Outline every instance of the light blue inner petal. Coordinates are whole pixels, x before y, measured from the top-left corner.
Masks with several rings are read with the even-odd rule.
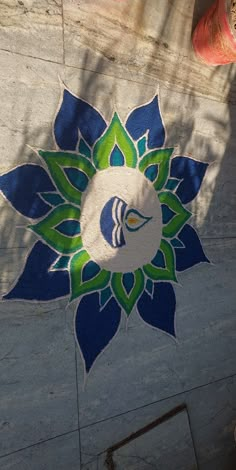
[[[152,283],[151,279],[148,279],[146,283],[146,287],[145,287],[146,289],[149,293],[150,294],[152,295],[153,291],[153,281]]]
[[[154,182],[156,180],[158,173],[158,165],[151,165],[145,170],[144,175],[152,182]]]
[[[100,296],[101,294],[100,299],[100,301],[101,307],[106,304],[108,300],[112,297],[112,292],[110,288],[111,287],[107,287],[107,288],[102,290]]]
[[[83,138],[80,138],[79,147],[78,149],[80,154],[81,154],[87,157],[87,158],[91,158],[91,151],[87,144],[86,143]]]
[[[40,194],[46,202],[53,206],[56,206],[60,204],[64,203],[64,199],[58,194],[54,192],[49,192],[47,193],[40,193]]]
[[[67,236],[72,237],[79,234],[80,232],[80,224],[78,221],[74,220],[66,220],[56,226],[55,229],[62,234]]]
[[[157,267],[161,268],[165,268],[166,266],[165,259],[163,254],[161,250],[158,250],[158,251],[155,257],[152,261],[152,264],[156,266]]]
[[[110,158],[110,165],[113,166],[124,166],[124,156],[123,154],[117,145],[115,145],[111,153]]]
[[[170,177],[167,181],[166,186],[165,184],[165,189],[167,189],[171,191],[174,191],[178,185],[180,181],[179,179],[171,178]]]
[[[131,271],[130,273],[126,273],[123,275],[123,279],[122,281],[125,289],[127,293],[128,296],[133,287],[134,283],[134,275]]]
[[[66,269],[68,266],[70,258],[69,256],[61,256],[56,263],[52,266],[53,270],[55,270]]]
[[[100,268],[95,262],[91,261],[89,261],[84,267],[82,273],[82,281],[84,282],[89,280],[93,278],[100,272]]]
[[[163,223],[164,225],[168,223],[176,214],[176,213],[169,208],[166,204],[162,204],[161,206],[162,212],[162,217]]]
[[[75,168],[64,168],[64,171],[67,177],[73,186],[80,191],[83,192],[86,188],[88,184],[88,180],[89,182],[87,175],[81,171]]]
[[[138,142],[137,144],[138,146],[139,157],[142,157],[145,152],[146,154],[146,137],[142,137]]]
[[[172,246],[175,248],[183,248],[186,246],[177,238],[175,238],[170,241]]]

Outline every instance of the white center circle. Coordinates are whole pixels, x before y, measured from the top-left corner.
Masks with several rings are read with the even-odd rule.
[[[156,193],[151,182],[138,170],[125,167],[111,167],[109,169],[97,172],[83,194],[81,208],[81,233],[83,246],[95,262],[103,268],[113,272],[129,272],[137,269],[150,262],[154,257],[160,245],[162,233],[162,214],[160,204]],[[117,247],[112,246],[105,238],[101,226],[101,216],[107,203],[114,198],[119,201],[122,201],[126,208],[126,212],[134,210],[147,220],[140,228],[130,231],[125,223],[118,224],[118,229],[122,231],[124,242],[123,246]]]

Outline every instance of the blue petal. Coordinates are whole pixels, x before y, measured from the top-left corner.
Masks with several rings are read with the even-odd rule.
[[[152,101],[136,109],[132,112],[128,118],[126,123],[126,127],[129,133],[133,139],[137,140],[141,137],[148,131],[148,145],[149,149],[159,148],[163,146],[165,139],[165,131],[162,120],[159,108],[158,99],[156,95]]]
[[[48,271],[53,262],[58,258],[58,254],[46,245],[40,241],[37,241],[27,259],[23,272],[20,276],[14,288],[2,298],[7,299],[14,299],[35,300],[46,301],[68,295],[70,287],[69,282],[69,275],[67,271]]]
[[[52,207],[41,199],[38,193],[42,192],[55,191],[55,188],[51,180],[45,170],[40,165],[26,164],[16,168],[1,176],[0,177],[0,189],[15,209],[26,217],[33,218],[39,218],[46,214]]]
[[[78,142],[78,130],[82,135],[82,137],[91,147],[98,138],[99,138],[106,128],[106,124],[99,112],[86,102],[81,99],[74,96],[69,91],[65,89],[63,95],[63,100],[55,121],[54,128],[55,137],[58,147],[64,150],[75,150]]]
[[[168,333],[173,336],[175,336],[174,318],[175,317],[176,301],[174,290],[170,283],[163,282],[154,283],[154,288],[153,299],[144,290],[144,292],[138,302],[137,307],[138,312],[141,317],[145,322],[154,327],[164,331]]]
[[[177,178],[181,181],[176,191],[176,193],[184,205],[192,201],[196,196],[201,186],[208,164],[206,163],[194,160],[192,158],[180,156],[172,159],[171,163],[170,176],[173,178]]]
[[[83,297],[79,304],[76,314],[75,321],[75,329],[78,342],[85,362],[86,372],[88,373],[96,359],[99,355],[109,343],[117,331],[120,323],[121,315],[121,310],[114,298],[111,299],[104,308],[100,312],[99,297],[99,293],[93,293]]]
[[[189,225],[187,223],[178,235],[179,240],[184,244],[184,248],[175,248],[176,260],[176,271],[183,271],[199,263],[204,262],[209,262],[208,258],[205,255],[198,236],[195,230]]]

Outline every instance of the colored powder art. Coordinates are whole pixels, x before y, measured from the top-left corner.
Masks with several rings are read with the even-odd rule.
[[[65,87],[59,111],[54,122],[54,135],[58,150],[38,150],[39,164],[23,164],[0,176],[0,189],[3,195],[18,212],[28,218],[25,229],[35,233],[38,239],[29,253],[22,272],[9,292],[3,296],[3,300],[20,299],[31,301],[47,301],[68,296],[68,302],[75,302],[75,333],[87,374],[102,351],[107,347],[119,328],[122,313],[127,317],[137,313],[146,324],[175,337],[175,322],[176,300],[174,286],[178,281],[178,273],[190,268],[201,262],[208,262],[195,229],[190,225],[191,213],[188,204],[197,196],[208,165],[187,156],[175,155],[175,148],[165,148],[165,130],[160,112],[158,95],[149,102],[133,109],[124,123],[116,112],[108,123],[91,104],[75,96]]]

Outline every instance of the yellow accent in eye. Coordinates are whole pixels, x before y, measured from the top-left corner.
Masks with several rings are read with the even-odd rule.
[[[137,224],[138,220],[138,218],[130,217],[128,217],[128,222],[130,225],[134,225]]]

